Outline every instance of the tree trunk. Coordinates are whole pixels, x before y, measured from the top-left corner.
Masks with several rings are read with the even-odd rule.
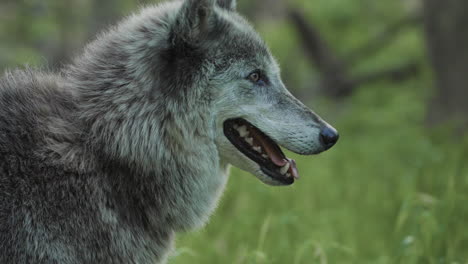
[[[433,67],[436,90],[435,96],[430,105],[428,116],[428,122],[432,125],[442,124],[447,121],[452,121],[461,122],[460,128],[468,128],[468,17],[466,13],[468,10],[468,0],[424,0],[425,8],[424,12],[426,33],[429,53]]]
[[[284,17],[285,13],[285,6],[284,1],[280,0],[263,0],[261,1],[238,1],[238,8],[241,14],[245,14],[247,18],[255,24],[261,21],[276,20],[280,20]]]
[[[122,1],[110,0],[93,0],[91,6],[92,4],[92,13],[90,14],[89,25],[88,24],[89,30],[89,36],[93,38],[100,32],[116,22],[121,14],[119,11],[119,6],[122,6]]]

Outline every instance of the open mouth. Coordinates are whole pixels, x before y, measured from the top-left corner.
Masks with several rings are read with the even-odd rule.
[[[239,151],[258,164],[263,172],[275,180],[285,184],[292,184],[294,180],[300,178],[297,170],[295,161],[286,157],[278,145],[273,140],[260,130],[244,119],[238,118],[236,119],[231,119],[224,122],[224,134],[228,139]]]

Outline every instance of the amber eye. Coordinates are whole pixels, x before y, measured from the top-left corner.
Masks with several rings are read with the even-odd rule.
[[[250,74],[249,77],[248,77],[251,82],[256,83],[260,81],[260,74],[258,72],[254,72]]]

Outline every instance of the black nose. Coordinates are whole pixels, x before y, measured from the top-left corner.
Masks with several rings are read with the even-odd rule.
[[[333,128],[329,126],[325,126],[321,131],[320,134],[320,138],[326,149],[328,149],[334,146],[338,140],[339,139],[339,135],[337,131]]]

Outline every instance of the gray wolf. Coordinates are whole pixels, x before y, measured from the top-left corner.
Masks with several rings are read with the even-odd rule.
[[[279,146],[300,154],[316,154],[333,146],[338,138],[337,132],[289,93],[280,79],[280,70],[264,42],[244,18],[237,14],[234,0],[184,0],[147,7],[101,35],[86,47],[84,53],[57,73],[29,69],[7,72],[0,82],[0,263],[165,263],[171,248],[175,233],[197,228],[205,224],[214,209],[226,183],[229,166],[233,165],[251,173],[269,185],[291,185],[298,176],[295,162],[284,155]]]

